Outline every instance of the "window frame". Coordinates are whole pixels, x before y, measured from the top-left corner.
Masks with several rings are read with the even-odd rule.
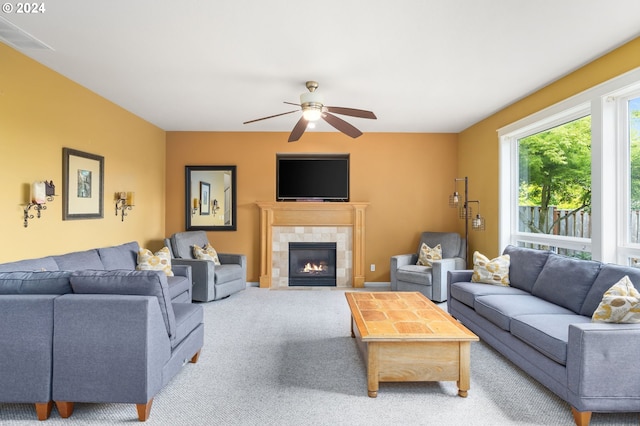
[[[498,131],[499,153],[499,186],[498,193],[499,248],[501,253],[507,245],[525,242],[575,250],[591,252],[592,259],[607,262],[627,264],[626,259],[631,255],[640,257],[640,245],[633,247],[623,243],[626,237],[622,238],[625,225],[628,221],[625,208],[630,205],[622,203],[625,195],[622,183],[628,179],[628,169],[620,166],[624,164],[619,107],[618,99],[640,90],[640,71],[639,67],[501,128]],[[591,148],[592,199],[591,214],[592,232],[591,239],[527,233],[518,231],[518,139],[546,130],[590,113],[592,141]]]

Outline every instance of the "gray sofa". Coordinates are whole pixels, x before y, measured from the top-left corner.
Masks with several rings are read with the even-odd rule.
[[[589,424],[592,412],[640,412],[640,370],[636,369],[640,345],[640,324],[619,324],[592,322],[591,318],[606,291],[627,274],[636,287],[640,288],[640,269],[571,258],[544,251],[508,246],[503,252],[510,255],[509,287],[470,282],[473,271],[451,271],[448,276],[448,311],[464,325],[518,366],[570,405],[577,425],[584,426]]]
[[[133,241],[121,245],[113,246],[44,257],[0,264],[0,272],[27,271],[68,271],[91,270],[135,270],[137,265],[137,257],[140,246],[137,242]],[[192,292],[192,271],[188,265],[171,265],[174,276],[166,277],[170,295],[172,301],[182,303],[191,302]]]
[[[0,265],[0,302],[0,372],[0,403],[35,403],[38,420],[49,418],[54,402],[62,418],[70,417],[76,402],[101,403],[131,403],[136,405],[139,421],[148,419],[153,398],[181,369],[187,361],[196,362],[204,341],[203,311],[201,306],[191,303],[189,292],[170,289],[168,277],[161,271],[136,271],[131,269],[131,251],[137,244],[130,243],[98,250],[102,266],[113,269],[98,268],[98,263],[86,263],[97,269],[71,270],[73,255],[55,256]],[[78,259],[96,260],[89,252],[78,252]],[[187,298],[189,302],[176,302]]]
[[[172,257],[172,265],[186,265],[191,267],[193,278],[193,301],[207,302],[224,298],[242,290],[246,289],[246,277],[247,271],[246,256],[241,254],[218,253],[220,266],[209,260],[196,259],[193,254],[193,245],[202,247],[209,242],[205,231],[186,231],[175,233],[169,238],[165,239],[165,246],[169,247]]]
[[[447,300],[447,275],[448,271],[466,268],[466,242],[458,233],[440,232],[422,232],[416,253],[405,254],[392,256],[390,262],[390,286],[392,291],[418,291],[434,302],[442,302]],[[442,251],[442,260],[434,261],[431,267],[416,264],[420,248],[423,243],[434,249],[440,243]]]

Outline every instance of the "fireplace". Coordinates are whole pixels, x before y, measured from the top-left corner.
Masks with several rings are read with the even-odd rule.
[[[289,242],[289,286],[336,286],[336,242]]]

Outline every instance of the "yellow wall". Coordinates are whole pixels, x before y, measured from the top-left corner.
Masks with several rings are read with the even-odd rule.
[[[500,250],[498,239],[498,179],[499,175],[497,130],[516,121],[640,66],[640,37],[630,42],[504,109],[461,132],[459,136],[458,169],[470,178],[470,198],[481,200],[482,213],[486,216],[486,231],[482,233],[470,231],[470,246],[472,251],[477,250],[491,257],[498,255]]]
[[[389,281],[390,255],[415,252],[420,232],[424,230],[453,231],[458,224],[457,211],[449,209],[447,203],[456,173],[457,134],[398,134],[368,133],[354,140],[338,133],[307,133],[296,143],[287,143],[288,133],[167,132],[167,180],[166,235],[185,230],[185,165],[237,165],[237,231],[215,231],[208,234],[210,242],[219,252],[242,253],[247,254],[248,268],[248,281],[259,282],[259,213],[256,201],[275,201],[275,153],[295,152],[310,153],[350,153],[350,179],[351,201],[371,202],[366,213],[366,245],[365,249],[366,281]],[[376,272],[369,272],[370,263],[376,264]]]
[[[134,240],[153,249],[161,247],[161,239],[164,233],[165,178],[165,132],[5,45],[0,43],[0,154],[0,184],[2,188],[2,202],[0,206],[0,220],[3,244],[0,244],[0,262],[16,260],[122,243]],[[104,219],[62,221],[62,150],[64,146],[104,157]],[[23,209],[28,200],[30,183],[46,179],[55,181],[57,197],[47,207],[40,219],[30,220],[27,228],[23,228]],[[115,216],[113,198],[115,191],[136,191],[136,206],[123,221]]]

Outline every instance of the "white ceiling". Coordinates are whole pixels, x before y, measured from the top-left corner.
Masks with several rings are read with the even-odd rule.
[[[298,102],[306,80],[318,80],[327,105],[374,110],[379,120],[342,117],[364,132],[457,132],[640,35],[640,0],[325,0],[316,2],[283,0],[108,0],[43,0],[46,11],[38,14],[1,13],[4,18],[54,49],[20,49],[23,53],[163,129],[192,131],[290,131],[300,116],[296,113],[243,126],[242,122],[295,109],[282,101]],[[334,131],[325,122],[316,131]]]

